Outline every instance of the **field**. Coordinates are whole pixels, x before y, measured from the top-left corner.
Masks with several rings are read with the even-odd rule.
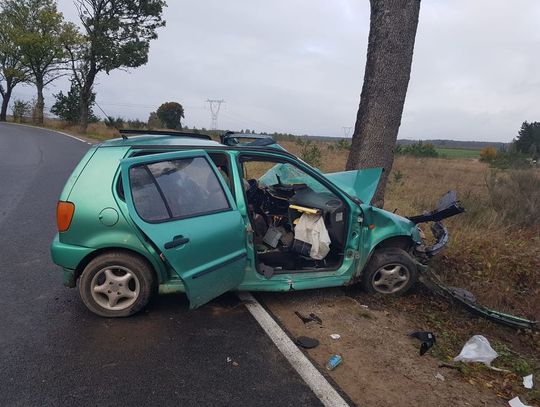
[[[436,151],[439,153],[440,157],[447,158],[480,158],[480,150],[470,149],[448,148],[444,148],[436,147]]]

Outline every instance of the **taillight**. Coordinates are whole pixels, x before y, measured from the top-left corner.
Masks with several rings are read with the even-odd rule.
[[[75,205],[73,203],[64,201],[59,201],[57,205],[57,227],[59,232],[64,232],[68,230],[70,226],[75,209]]]

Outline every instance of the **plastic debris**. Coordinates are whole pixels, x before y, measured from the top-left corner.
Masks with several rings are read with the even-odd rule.
[[[226,360],[228,364],[229,363],[232,362],[232,358],[228,357],[227,358]]]
[[[339,334],[334,333],[336,334],[331,334],[330,336],[333,340],[337,340],[341,338],[341,335]]]
[[[418,331],[410,334],[410,336],[418,339],[422,342],[420,346],[420,356],[422,356],[436,343],[436,339],[434,334],[433,333],[433,332],[422,331]]]
[[[486,366],[491,367],[491,363],[498,355],[496,351],[491,346],[488,340],[483,335],[473,335],[465,344],[459,355],[454,358],[454,362],[480,362],[485,364]]]
[[[296,315],[301,319],[304,324],[311,322],[316,322],[320,325],[322,324],[322,320],[316,314],[312,313],[310,313],[308,317],[307,317],[303,315],[297,311],[295,311],[295,315]]]
[[[341,364],[342,360],[342,357],[339,355],[335,354],[330,357],[326,365],[326,369],[330,371],[334,370],[337,366]]]
[[[533,374],[529,374],[531,375],[525,376],[523,378],[523,386],[528,389],[532,389],[533,385]]]
[[[520,397],[516,397],[512,399],[507,403],[511,406],[509,407],[532,407],[527,405],[526,405],[518,398]]]
[[[310,337],[302,336],[301,336],[296,339],[296,343],[297,345],[307,349],[311,349],[316,347],[319,345],[319,341],[316,339]]]
[[[445,377],[442,374],[438,373],[435,375],[435,379],[436,378],[442,381],[445,381]]]

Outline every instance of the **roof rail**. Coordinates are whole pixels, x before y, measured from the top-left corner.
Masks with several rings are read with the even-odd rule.
[[[237,133],[230,131],[220,135],[220,140],[222,144],[229,146],[234,146],[240,144],[239,139],[250,139],[254,141],[247,143],[242,144],[245,146],[265,146],[277,143],[271,136],[258,134],[241,133]]]
[[[170,130],[154,130],[132,129],[120,129],[119,131],[121,136],[124,140],[128,139],[127,135],[162,135],[175,136],[196,138],[200,139],[211,140],[210,136],[203,134]]]

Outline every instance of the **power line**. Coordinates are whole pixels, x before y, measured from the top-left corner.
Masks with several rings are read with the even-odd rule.
[[[214,99],[208,99],[205,101],[209,104],[211,115],[211,129],[213,130],[217,130],[218,126],[218,117],[221,106],[221,104],[226,102],[222,99],[218,100]]]

